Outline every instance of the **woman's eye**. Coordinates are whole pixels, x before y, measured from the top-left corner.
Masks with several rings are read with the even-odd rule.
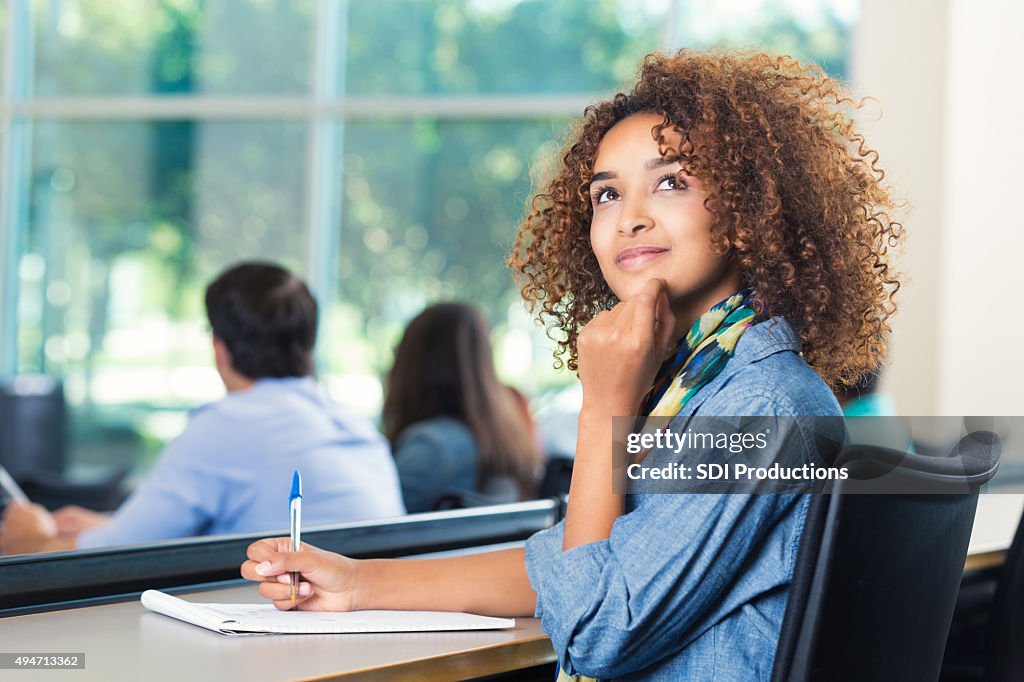
[[[678,182],[676,176],[674,175],[667,175],[660,180],[657,189],[660,190],[669,190],[684,189],[686,184]]]
[[[593,192],[593,199],[595,204],[601,204],[616,200],[618,197],[617,191],[611,188],[599,188]]]

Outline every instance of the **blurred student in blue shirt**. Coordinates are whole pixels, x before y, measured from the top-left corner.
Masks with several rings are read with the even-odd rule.
[[[305,481],[304,523],[312,525],[404,515],[397,474],[386,440],[367,422],[336,406],[314,380],[312,358],[318,319],[315,299],[302,281],[276,265],[244,262],[227,270],[208,286],[205,299],[217,369],[229,393],[222,399],[193,411],[187,429],[167,447],[151,473],[111,517],[72,506],[50,514],[39,505],[11,505],[0,528],[0,550],[8,554],[71,548],[130,544],[198,535],[265,531],[287,527],[286,498],[292,471],[299,468]]]

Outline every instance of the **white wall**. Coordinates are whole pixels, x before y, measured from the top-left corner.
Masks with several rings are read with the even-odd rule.
[[[901,292],[884,387],[893,396],[902,415],[952,414],[1024,415],[1024,362],[1018,349],[1024,345],[1024,313],[1014,287],[1024,269],[1024,205],[1024,95],[1020,53],[1024,4],[995,0],[864,0],[854,50],[852,82],[856,94],[877,96],[882,105],[882,119],[864,123],[867,138],[881,154],[881,164],[911,207],[904,220],[908,231],[906,249],[898,264],[909,280]]]
[[[949,24],[951,28],[947,60],[948,86],[946,96],[949,135],[945,138],[944,207],[947,216],[943,266],[946,274],[943,287],[942,360],[939,409],[948,414],[1024,415],[1024,302],[1019,295],[1024,264],[1024,75],[1021,70],[1024,27],[1024,4],[1011,0],[952,0]]]

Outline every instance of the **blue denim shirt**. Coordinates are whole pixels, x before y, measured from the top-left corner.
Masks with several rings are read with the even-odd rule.
[[[552,641],[562,669],[569,674],[631,680],[691,680],[738,681],[769,680],[808,501],[805,495],[681,494],[641,494],[627,497],[626,512],[615,522],[608,539],[562,551],[563,523],[535,535],[526,542],[526,567],[537,598],[536,614]],[[748,328],[723,371],[695,395],[677,417],[757,415],[790,417],[842,415],[838,404],[825,383],[799,356],[799,338],[785,320],[777,317]]]
[[[419,513],[433,510],[438,500],[445,492],[453,490],[477,490],[479,449],[474,435],[464,423],[452,417],[440,416],[413,424],[404,430],[396,442],[394,455],[401,486],[403,499],[408,513]]]

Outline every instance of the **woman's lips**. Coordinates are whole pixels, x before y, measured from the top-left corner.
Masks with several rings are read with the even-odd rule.
[[[616,263],[619,268],[626,270],[636,269],[644,266],[668,252],[668,249],[659,247],[647,246],[641,246],[623,250],[616,256]]]

